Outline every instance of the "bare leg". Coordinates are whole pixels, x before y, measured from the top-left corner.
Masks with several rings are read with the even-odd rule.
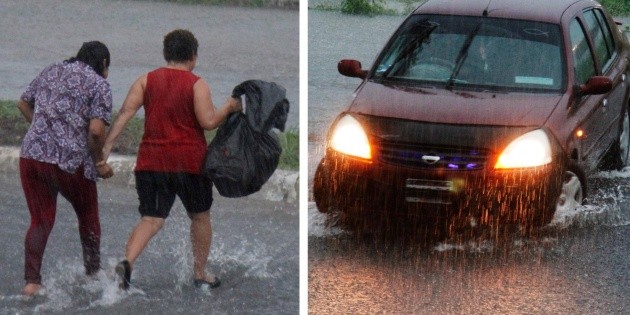
[[[143,216],[132,232],[127,243],[126,250],[126,258],[132,267],[134,262],[142,252],[149,242],[163,226],[166,219],[154,217]]]
[[[192,248],[194,263],[193,265],[194,279],[204,279],[212,283],[215,279],[213,276],[208,278],[205,269],[210,250],[212,235],[210,211],[206,211],[201,213],[190,214],[191,222],[191,236]]]

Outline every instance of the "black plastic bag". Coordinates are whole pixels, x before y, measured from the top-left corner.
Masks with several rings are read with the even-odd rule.
[[[245,99],[247,115],[239,112],[230,114],[225,123],[218,128],[216,136],[209,145],[203,168],[203,172],[212,179],[215,186],[220,194],[225,197],[242,197],[257,192],[268,180],[277,168],[282,149],[275,134],[271,129],[276,128],[283,130],[287,115],[289,104],[285,97],[286,92],[284,88],[273,83],[252,80],[243,82],[234,89],[233,96],[245,95]]]

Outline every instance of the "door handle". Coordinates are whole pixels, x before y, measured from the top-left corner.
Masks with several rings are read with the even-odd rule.
[[[605,107],[606,107],[608,102],[607,99],[604,99],[602,102],[602,106]]]

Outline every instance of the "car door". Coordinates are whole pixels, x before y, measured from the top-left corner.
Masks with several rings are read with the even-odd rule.
[[[601,124],[603,134],[597,142],[600,155],[609,145],[617,139],[620,124],[620,120],[625,101],[626,79],[624,71],[627,61],[619,56],[617,48],[618,44],[615,41],[611,27],[602,10],[596,8],[584,11],[583,18],[586,26],[592,43],[593,52],[599,75],[607,76],[613,83],[613,88],[610,92],[603,96],[601,107],[601,112],[596,123]]]
[[[580,85],[585,83],[592,77],[596,75],[606,75],[617,85],[625,79],[616,62],[617,54],[612,39],[610,29],[600,10],[592,8],[584,11],[582,16],[575,17],[571,22],[569,28],[575,76],[575,84]],[[581,96],[578,100],[576,116],[580,121],[579,127],[584,131],[581,148],[581,158],[592,169],[617,136],[621,106],[619,99],[623,99],[623,91],[616,88],[606,94]]]

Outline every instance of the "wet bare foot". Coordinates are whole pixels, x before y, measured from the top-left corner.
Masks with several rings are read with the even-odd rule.
[[[29,283],[23,288],[22,293],[23,295],[28,296],[32,296],[36,294],[41,288],[41,284],[37,284]]]

